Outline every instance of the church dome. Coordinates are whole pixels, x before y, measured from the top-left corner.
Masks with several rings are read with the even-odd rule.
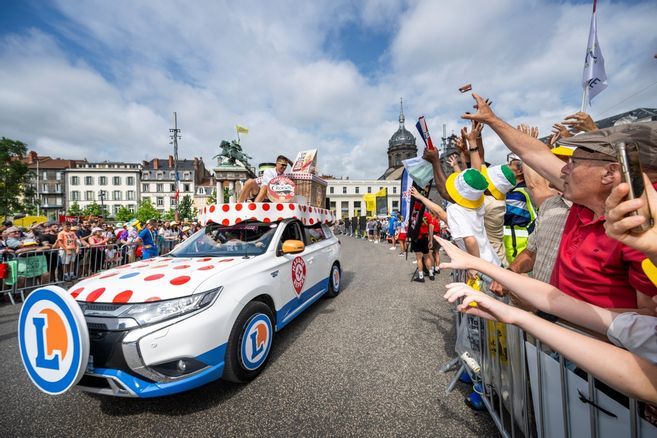
[[[399,129],[392,136],[389,141],[389,147],[392,148],[405,145],[415,145],[415,138],[402,124]]]

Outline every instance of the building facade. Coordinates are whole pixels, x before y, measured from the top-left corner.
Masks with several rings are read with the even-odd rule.
[[[149,200],[158,211],[163,213],[176,208],[177,204],[184,196],[188,195],[193,199],[196,193],[196,186],[211,176],[204,164],[202,158],[178,160],[178,172],[180,188],[178,199],[176,199],[176,177],[174,157],[169,155],[167,159],[156,158],[142,163],[140,189],[141,187],[141,201]]]
[[[401,180],[364,180],[335,179],[331,180],[327,180],[327,197],[330,208],[338,218],[343,218],[366,215],[366,210],[364,194],[374,194],[383,188],[387,188],[388,199],[387,200],[389,214],[393,211],[399,211],[400,207],[401,187]]]
[[[66,179],[64,176],[66,170],[74,166],[78,162],[75,160],[68,160],[56,158],[52,158],[48,156],[39,156],[35,151],[30,151],[25,162],[32,173],[31,183],[36,194],[38,207],[37,208],[37,213],[48,218],[49,221],[57,220],[59,215],[65,214],[66,204]]]
[[[139,184],[141,168],[141,164],[137,163],[115,162],[101,162],[97,163],[79,162],[72,167],[65,170],[66,187],[67,189],[66,210],[70,209],[71,205],[75,202],[83,209],[94,202],[103,208],[108,216],[115,216],[121,207],[126,207],[132,211],[136,211],[140,197]]]
[[[402,161],[417,156],[417,149],[415,137],[404,127],[405,119],[403,111],[403,102],[400,101],[399,127],[389,140],[387,153],[388,157],[388,167],[384,173],[378,178],[381,180],[400,180],[403,169],[403,165]]]

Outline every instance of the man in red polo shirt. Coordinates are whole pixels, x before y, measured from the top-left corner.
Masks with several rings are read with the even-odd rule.
[[[641,263],[645,255],[606,236],[604,228],[605,201],[613,188],[621,182],[620,165],[616,161],[614,144],[621,141],[638,143],[644,170],[654,183],[657,178],[657,122],[634,123],[590,132],[560,141],[560,143],[577,147],[569,163],[565,165],[540,141],[517,130],[495,115],[488,104],[479,96],[473,95],[477,102],[475,114],[464,114],[463,118],[476,120],[489,125],[509,148],[531,167],[548,180],[574,204],[569,213],[551,280],[552,284],[567,294],[590,303],[620,311],[634,310],[646,314],[656,314],[650,297],[657,295],[657,288],[649,280],[641,268]]]

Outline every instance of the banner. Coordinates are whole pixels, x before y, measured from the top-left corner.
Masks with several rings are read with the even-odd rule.
[[[388,206],[387,192],[387,188],[383,188],[375,194],[375,200],[376,216],[387,216],[388,214],[387,206]]]
[[[412,186],[413,182],[406,168],[404,168],[401,178],[400,211],[400,215],[401,213],[403,223],[407,226],[408,225],[410,210],[410,189]]]
[[[374,215],[376,210],[376,198],[375,194],[367,194],[363,195],[364,202],[366,207],[365,210],[365,215],[367,216]]]
[[[410,203],[411,207],[410,212],[407,235],[410,240],[415,240],[417,239],[422,222],[425,209],[425,205],[421,202],[415,198],[411,196]],[[426,190],[426,191],[421,187],[417,186],[414,182],[413,186],[423,195],[428,197],[430,190],[430,184]]]
[[[598,41],[597,36],[596,0],[594,0],[592,17],[591,19],[589,36],[582,78],[582,85],[587,96],[589,105],[594,97],[602,91],[607,88],[607,77],[604,65],[604,61]]]

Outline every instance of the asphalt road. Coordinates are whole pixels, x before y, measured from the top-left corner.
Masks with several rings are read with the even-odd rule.
[[[0,436],[241,436],[494,436],[498,431],[486,413],[474,413],[462,401],[470,389],[460,382],[450,395],[444,394],[453,374],[441,374],[438,369],[452,357],[455,334],[450,306],[442,300],[442,285],[450,281],[447,272],[424,284],[408,282],[415,266],[384,245],[343,237],[343,291],[337,298],[320,300],[276,336],[269,365],[256,380],[247,385],[237,385],[219,381],[189,392],[165,398],[145,400],[114,398],[88,395],[75,389],[61,396],[49,396],[39,392],[30,382],[19,358],[16,334],[19,306],[0,304]]]

